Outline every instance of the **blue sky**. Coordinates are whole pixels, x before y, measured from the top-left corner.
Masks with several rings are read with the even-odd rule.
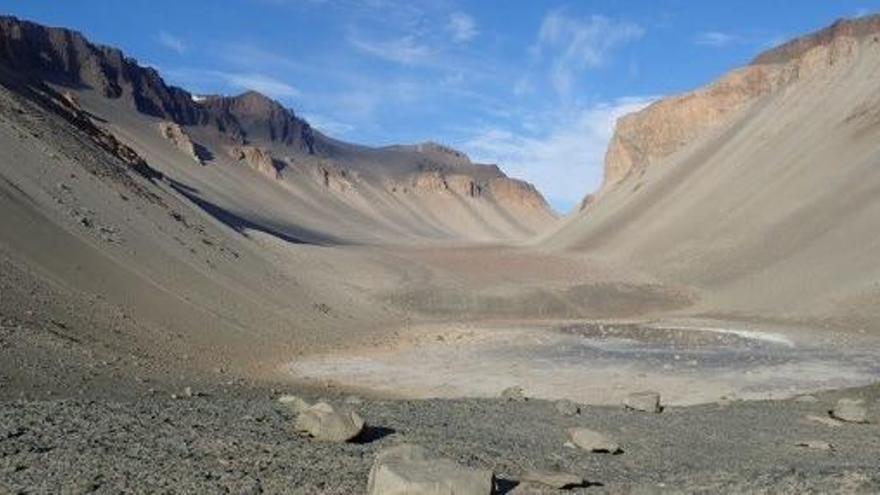
[[[117,46],[143,63],[158,68],[168,81],[196,93],[234,94],[252,88],[273,96],[331,136],[368,145],[437,141],[466,151],[474,160],[497,163],[509,174],[534,182],[557,210],[566,211],[601,182],[602,160],[615,118],[656,98],[700,86],[787,38],[821,28],[838,18],[880,11],[880,0],[792,1],[773,0],[728,2],[671,0],[581,1],[440,0],[428,2],[400,0],[254,0],[172,1],[0,0],[0,12],[81,31],[96,42]]]

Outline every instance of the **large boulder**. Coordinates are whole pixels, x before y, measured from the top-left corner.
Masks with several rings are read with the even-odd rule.
[[[658,413],[662,411],[660,403],[660,394],[652,391],[643,391],[629,394],[624,401],[624,407],[631,410],[654,413]]]
[[[868,423],[868,411],[863,399],[855,399],[843,398],[838,400],[837,404],[831,412],[831,416],[842,421],[856,423]]]
[[[416,445],[402,444],[381,451],[376,457],[368,478],[367,495],[490,495],[493,488],[493,473],[489,470],[468,468],[448,459],[434,457],[425,449]]]
[[[571,441],[574,445],[580,448],[591,452],[616,454],[623,452],[618,443],[612,440],[603,434],[583,427],[576,427],[568,430]]]
[[[296,430],[308,434],[317,440],[333,442],[343,442],[351,440],[361,433],[364,427],[364,421],[356,412],[341,408],[337,409],[325,402],[320,402],[302,411],[297,417],[295,424]]]

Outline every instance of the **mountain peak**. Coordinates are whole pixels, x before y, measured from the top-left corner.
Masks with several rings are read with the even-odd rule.
[[[235,102],[240,111],[251,114],[262,115],[268,115],[274,113],[292,113],[279,102],[255,90],[248,90],[240,94],[229,98]]]

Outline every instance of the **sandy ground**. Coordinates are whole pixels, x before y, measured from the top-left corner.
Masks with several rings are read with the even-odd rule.
[[[767,332],[722,322],[678,324],[618,322],[606,321],[543,328],[539,326],[434,326],[412,329],[403,343],[393,347],[371,348],[299,358],[286,367],[294,377],[312,383],[329,382],[383,393],[416,398],[495,397],[505,388],[521,385],[529,396],[546,399],[568,398],[587,404],[620,404],[627,394],[643,390],[659,391],[667,405],[689,405],[714,402],[724,398],[779,399],[814,391],[865,385],[880,380],[878,341],[866,338],[849,344],[823,342],[807,332]]]

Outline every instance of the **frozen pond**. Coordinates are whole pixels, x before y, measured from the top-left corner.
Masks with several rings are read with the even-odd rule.
[[[421,339],[389,349],[311,357],[290,364],[290,371],[299,378],[325,381],[408,397],[494,397],[507,386],[523,386],[528,396],[551,399],[563,397],[590,404],[617,404],[629,392],[649,389],[659,391],[668,405],[683,405],[715,401],[723,397],[748,399],[781,398],[816,390],[862,385],[876,381],[880,375],[877,346],[843,346],[813,345],[796,342],[784,334],[718,327],[680,328],[626,324],[582,324],[553,330],[479,329],[429,333]]]

